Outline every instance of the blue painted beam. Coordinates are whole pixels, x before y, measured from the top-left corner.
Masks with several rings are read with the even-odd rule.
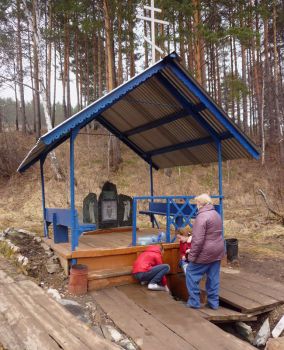
[[[207,137],[193,140],[184,142],[174,145],[164,147],[147,152],[147,155],[152,157],[153,156],[170,152],[178,150],[187,148],[191,148],[206,144],[213,143],[216,141],[210,136]],[[231,134],[227,132],[218,135],[218,139],[223,140],[225,140],[233,137]]]
[[[123,133],[123,135],[128,137],[133,135],[136,134],[141,133],[154,128],[170,123],[181,118],[183,118],[189,116],[188,112],[184,110],[181,110],[181,111],[173,113],[157,120],[152,121],[143,125],[136,127],[127,131]]]
[[[219,121],[233,136],[246,150],[248,153],[256,159],[259,159],[260,155],[259,153],[251,144],[242,133],[237,131],[237,126],[232,123],[221,111],[214,102],[210,99],[194,81],[179,68],[173,60],[170,61],[168,66],[174,75],[183,82],[187,89],[189,89],[206,107]]]
[[[195,109],[195,105],[186,99],[186,97],[179,91],[177,89],[170,81],[165,78],[162,74],[158,73],[156,77],[169,92],[173,95],[186,111],[191,114],[191,115],[204,130],[216,141],[218,140],[218,134],[209,123],[205,120],[203,116],[199,114],[198,110]]]
[[[220,198],[219,199],[220,209],[220,213],[222,220],[222,234],[224,239],[224,230],[223,211],[223,197],[222,178],[222,144],[220,140],[218,143],[217,141],[218,159],[218,176],[219,184],[218,182],[219,188],[219,194]]]
[[[77,247],[79,243],[79,234],[78,227],[76,227],[76,222],[77,222],[76,218],[75,199],[75,179],[74,172],[75,166],[74,151],[74,147],[75,139],[80,129],[77,127],[72,130],[70,140],[70,198],[71,220],[71,250],[74,251]],[[72,265],[76,263],[76,259],[72,259]]]
[[[42,204],[44,223],[44,237],[47,237],[48,235],[48,230],[46,222],[46,213],[45,196],[45,190],[44,173],[44,164],[46,157],[46,155],[43,155],[40,159],[40,164],[41,182],[42,200]]]
[[[141,149],[134,143],[125,136],[122,134],[120,132],[117,128],[110,123],[102,116],[99,116],[95,119],[98,121],[107,129],[114,135],[116,136],[123,142],[138,155],[145,160],[148,164],[152,164],[152,165],[157,171],[159,168],[156,164],[151,161],[150,157],[148,157],[142,149]]]
[[[154,194],[153,181],[153,174],[152,159],[150,161],[149,173],[150,171],[150,195],[152,198]],[[154,228],[154,217],[152,214],[151,217],[152,228]],[[152,200],[151,200],[152,202],[154,201]]]

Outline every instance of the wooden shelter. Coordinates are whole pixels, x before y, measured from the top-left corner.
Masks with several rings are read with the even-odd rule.
[[[74,142],[79,130],[95,119],[116,136],[138,155],[150,165],[150,196],[134,197],[132,245],[136,246],[136,210],[138,201],[148,199],[150,208],[142,214],[149,215],[154,228],[155,215],[164,215],[167,221],[166,234],[167,244],[171,241],[170,233],[171,225],[178,226],[183,226],[190,222],[196,213],[196,206],[191,202],[194,196],[165,196],[155,197],[153,187],[153,168],[157,170],[170,167],[214,162],[218,162],[219,170],[219,193],[214,196],[219,202],[216,207],[223,218],[222,165],[222,161],[244,157],[259,159],[259,152],[253,143],[233,122],[226,114],[208,95],[190,74],[183,67],[177,54],[173,52],[132,79],[118,87],[59,125],[41,137],[17,169],[21,173],[40,160],[42,186],[42,202],[44,222],[44,235],[48,237],[48,225],[53,224],[55,243],[67,243],[69,228],[71,232],[71,251],[75,252],[79,244],[79,238],[82,233],[96,230],[96,225],[80,223],[75,206],[74,173]],[[45,201],[44,178],[44,164],[47,154],[68,139],[70,139],[70,192],[71,204],[69,209],[53,208],[46,208]]]

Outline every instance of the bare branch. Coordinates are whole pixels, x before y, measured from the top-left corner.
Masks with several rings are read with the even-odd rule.
[[[3,79],[5,84],[6,82],[7,81],[14,82],[18,84],[21,84],[26,87],[30,88],[30,89],[35,91],[36,92],[40,92],[36,90],[36,89],[29,85],[25,83],[22,83],[15,79],[5,77],[5,76],[0,75],[0,79]]]
[[[269,211],[279,219],[281,220],[282,225],[284,225],[284,215],[277,212],[273,209],[271,207],[268,202],[267,197],[263,190],[259,189],[258,192],[262,197],[264,200],[266,206]]]

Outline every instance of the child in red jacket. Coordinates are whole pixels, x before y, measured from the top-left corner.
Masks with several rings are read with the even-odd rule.
[[[167,286],[166,275],[170,270],[170,266],[167,264],[163,264],[162,258],[163,246],[153,245],[148,247],[145,251],[140,254],[134,263],[132,272],[135,278],[139,280],[143,284],[148,284],[148,289],[152,290],[156,290],[169,291]]]
[[[180,247],[180,252],[181,258],[179,264],[182,269],[183,269],[184,273],[186,273],[186,269],[189,262],[188,257],[191,247],[191,242],[192,238],[191,233],[191,229],[189,225],[187,225],[187,226],[178,230],[177,238],[179,239]]]

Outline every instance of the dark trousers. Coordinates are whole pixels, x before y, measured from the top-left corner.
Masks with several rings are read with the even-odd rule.
[[[196,308],[200,308],[200,291],[199,284],[204,274],[207,276],[206,285],[207,298],[208,306],[216,310],[219,306],[219,301],[220,269],[221,261],[217,261],[207,264],[203,264],[190,262],[187,267],[186,274],[186,283],[188,291],[190,296],[187,303],[191,307]]]
[[[170,270],[170,266],[167,264],[162,264],[154,266],[151,270],[150,270],[146,272],[141,272],[134,274],[134,277],[140,281],[141,282],[145,282],[143,281],[153,284],[161,284],[161,281],[164,275],[168,273]]]

